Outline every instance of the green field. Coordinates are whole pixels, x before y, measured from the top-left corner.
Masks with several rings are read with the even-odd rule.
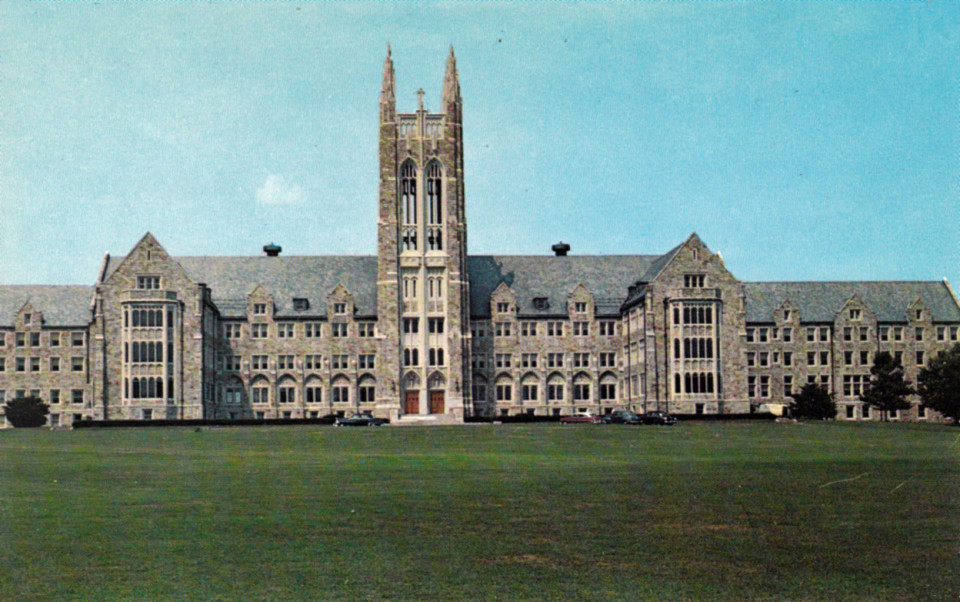
[[[0,431],[0,599],[452,599],[872,599],[956,600],[960,589],[960,429],[938,425],[683,423],[674,428],[531,425],[341,429],[326,427],[270,427],[194,429],[124,429]]]

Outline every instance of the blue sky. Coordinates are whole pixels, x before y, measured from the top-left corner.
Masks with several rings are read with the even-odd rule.
[[[148,230],[174,255],[253,255],[273,240],[288,254],[373,254],[376,248],[377,102],[386,42],[393,46],[399,111],[411,111],[422,86],[428,108],[439,108],[445,57],[452,42],[456,48],[464,106],[467,208],[471,254],[544,254],[561,238],[581,254],[663,253],[694,231],[744,280],[940,279],[960,285],[960,2],[842,2],[434,3],[153,3],[1,2],[0,24],[0,283],[93,283],[103,253],[124,254]]]

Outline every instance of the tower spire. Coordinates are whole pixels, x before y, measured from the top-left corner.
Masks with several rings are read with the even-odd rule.
[[[383,71],[383,78],[380,99],[380,109],[381,121],[395,121],[395,79],[390,44],[387,42],[387,53],[384,64]]]
[[[443,91],[443,98],[444,104],[455,103],[460,101],[460,93],[456,63],[453,47],[451,43],[450,49],[450,53],[447,59]]]

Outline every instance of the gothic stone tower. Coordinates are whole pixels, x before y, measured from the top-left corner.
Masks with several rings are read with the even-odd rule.
[[[379,382],[390,384],[380,388],[384,407],[399,401],[399,415],[445,414],[459,420],[470,405],[469,354],[469,299],[463,177],[462,106],[453,47],[447,60],[442,99],[442,113],[427,113],[420,89],[416,113],[396,113],[393,63],[388,46],[380,98],[380,196],[378,232],[378,320],[382,345],[378,364]]]

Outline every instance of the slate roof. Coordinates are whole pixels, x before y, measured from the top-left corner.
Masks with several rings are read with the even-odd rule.
[[[469,256],[468,264],[471,298],[471,315],[481,317],[490,316],[490,295],[502,282],[510,287],[517,297],[518,315],[527,316],[567,315],[567,297],[581,282],[595,297],[598,315],[618,316],[620,304],[627,298],[627,287],[639,279],[660,256],[629,255],[591,256]],[[543,310],[534,307],[533,298],[546,297],[550,308]]]
[[[14,317],[26,302],[30,301],[34,308],[43,314],[44,326],[86,326],[91,318],[90,308],[95,288],[90,286],[74,285],[0,285],[0,326],[13,327]]]
[[[203,282],[210,288],[213,300],[224,317],[246,317],[246,299],[259,283],[274,297],[275,316],[286,318],[326,316],[326,298],[338,284],[342,284],[353,296],[356,316],[376,316],[376,302],[377,257],[373,256],[195,256],[191,257],[173,257],[184,269],[194,282]],[[301,311],[293,310],[294,297],[309,299],[309,309]],[[106,270],[107,277],[119,266],[124,257],[111,257]]]
[[[745,282],[746,308],[746,321],[751,322],[772,322],[774,312],[788,298],[799,312],[801,320],[808,322],[833,322],[836,314],[854,294],[858,295],[867,307],[876,314],[877,320],[886,322],[907,321],[907,308],[919,297],[930,308],[932,321],[960,321],[960,309],[946,285],[938,281],[855,281],[851,282]]]

